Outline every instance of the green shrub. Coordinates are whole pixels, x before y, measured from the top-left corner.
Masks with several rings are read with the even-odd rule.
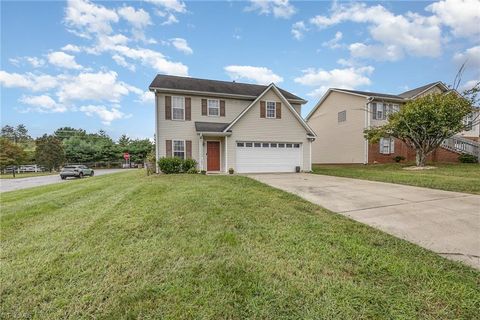
[[[183,172],[189,172],[191,168],[196,170],[197,162],[193,159],[187,159],[183,161],[183,164],[182,168]]]
[[[162,172],[166,174],[185,173],[198,173],[197,168],[196,170],[197,162],[193,159],[186,159],[184,160],[180,158],[176,157],[162,157],[158,162],[159,167]]]
[[[478,163],[478,158],[476,156],[469,154],[464,154],[466,153],[459,155],[458,160],[462,163]]]
[[[394,161],[398,163],[406,159],[404,156],[397,156],[393,157]]]
[[[198,170],[194,167],[191,168],[186,171],[186,173],[191,174],[197,174],[198,172]]]
[[[163,157],[159,159],[158,164],[161,171],[166,174],[170,174],[181,173],[184,161],[181,159],[177,157]]]

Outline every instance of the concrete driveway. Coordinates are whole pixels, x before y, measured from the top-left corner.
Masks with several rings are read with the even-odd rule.
[[[23,189],[56,183],[67,183],[76,178],[70,178],[66,180],[61,180],[59,175],[58,174],[54,175],[44,176],[24,178],[12,179],[0,179],[0,192],[10,191]],[[98,169],[94,171],[95,176],[114,173],[131,169]],[[89,177],[84,178],[89,180]]]
[[[393,184],[304,173],[300,174],[251,174],[250,177],[272,186],[298,195],[318,205],[384,231],[397,237],[407,240],[437,253],[447,258],[460,261],[480,269],[480,196],[467,194]]]

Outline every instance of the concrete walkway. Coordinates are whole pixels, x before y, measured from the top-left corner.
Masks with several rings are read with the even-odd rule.
[[[250,177],[275,187],[298,195],[318,205],[384,231],[395,236],[412,242],[437,253],[447,258],[463,262],[480,270],[480,196],[467,194],[394,184],[312,174],[251,174]]]
[[[65,180],[61,180],[59,174],[54,174],[56,175],[52,175],[33,177],[24,178],[8,179],[0,179],[0,192],[4,192],[17,190],[29,188],[39,186],[57,183],[67,183],[72,180],[74,180],[77,178],[69,178]],[[114,173],[127,170],[133,170],[131,169],[95,169],[94,172],[95,176]],[[84,178],[89,180],[89,177]]]

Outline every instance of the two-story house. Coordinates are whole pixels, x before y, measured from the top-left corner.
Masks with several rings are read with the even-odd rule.
[[[377,163],[393,162],[395,156],[405,157],[407,161],[414,161],[416,152],[400,140],[386,137],[376,144],[370,144],[364,137],[363,130],[372,126],[379,126],[386,123],[389,113],[397,111],[406,102],[421,96],[437,92],[445,92],[450,89],[441,82],[434,82],[396,95],[391,94],[334,88],[329,89],[306,117],[307,124],[317,133],[318,137],[312,144],[312,163],[326,164],[359,163]],[[478,140],[480,128],[478,123],[471,126],[470,130],[461,132],[428,157],[428,161],[447,162],[456,162],[460,153],[467,152],[478,153]]]
[[[235,82],[221,81],[162,75],[157,75],[148,89],[155,93],[155,112],[156,154],[157,159],[164,157],[192,158],[198,162],[198,169],[210,172],[226,172],[231,168],[240,173],[257,172],[294,172],[298,169],[304,171],[311,171],[311,144],[315,139],[315,133],[301,117],[301,108],[307,101],[287,91],[280,89],[273,83],[267,86]]]

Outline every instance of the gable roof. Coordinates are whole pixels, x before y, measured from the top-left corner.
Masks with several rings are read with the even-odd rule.
[[[238,82],[213,80],[185,77],[158,74],[149,86],[149,90],[182,91],[187,91],[199,93],[207,93],[221,95],[240,97],[247,99],[254,99],[260,95],[268,86],[262,85],[243,83]],[[307,103],[307,101],[285,90],[278,88],[284,97],[290,101],[303,104]]]
[[[360,95],[362,95],[368,97],[374,97],[390,99],[403,99],[402,97],[398,95],[381,93],[364,91],[352,90],[348,89],[332,88],[337,91],[338,91],[354,93]]]
[[[295,110],[279,89],[274,85],[276,84],[272,83],[253,101],[222,131],[226,132],[232,128],[236,122],[240,119],[271,89],[278,95],[282,101],[289,109],[300,123],[306,130],[311,137],[317,137],[315,133],[305,121]]]
[[[444,91],[448,91],[449,89],[443,82],[438,81],[398,94],[399,95],[381,93],[355,90],[336,88],[331,88],[327,90],[327,91],[312,109],[304,120],[308,121],[315,112],[332,91],[345,93],[364,97],[368,99],[374,98],[387,99],[406,101],[413,99],[422,93],[428,90],[437,85],[441,86]]]
[[[442,86],[445,91],[449,90],[448,89],[443,82],[439,81],[431,83],[408,91],[399,94],[399,96],[405,99],[411,99],[417,96],[433,87],[438,85]]]

